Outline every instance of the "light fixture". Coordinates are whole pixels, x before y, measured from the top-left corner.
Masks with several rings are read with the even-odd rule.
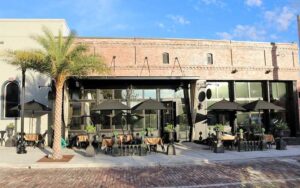
[[[265,74],[268,74],[272,71],[269,69],[265,71]]]
[[[230,72],[233,74],[237,73],[239,71],[236,69],[234,69]]]

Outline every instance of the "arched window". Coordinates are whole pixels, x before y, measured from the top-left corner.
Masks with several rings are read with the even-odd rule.
[[[163,54],[163,64],[169,64],[169,53],[165,52]]]
[[[20,92],[18,84],[15,82],[8,82],[5,87],[4,94],[4,116],[7,117],[19,117],[19,111],[17,110],[12,110],[10,109],[20,104]]]
[[[212,65],[213,63],[213,54],[212,53],[208,53],[207,56],[207,63],[208,65]]]

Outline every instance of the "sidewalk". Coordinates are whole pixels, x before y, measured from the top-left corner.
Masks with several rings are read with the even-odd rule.
[[[287,150],[275,150],[273,145],[273,149],[262,151],[243,152],[231,151],[226,150],[225,153],[214,153],[205,146],[192,143],[178,143],[176,146],[176,156],[172,155],[166,155],[162,153],[152,153],[145,156],[131,156],[113,157],[102,152],[98,152],[95,157],[85,157],[85,150],[79,150],[63,149],[62,151],[64,155],[75,155],[69,162],[50,162],[46,163],[40,162],[36,162],[40,159],[51,152],[51,148],[47,148],[43,150],[37,148],[27,147],[27,154],[17,154],[15,148],[4,147],[0,147],[0,167],[13,168],[70,168],[93,167],[133,167],[154,166],[161,165],[166,166],[194,164],[199,165],[205,163],[225,161],[234,161],[238,160],[243,161],[243,160],[247,161],[259,158],[272,158],[292,156],[300,156],[300,145],[294,146],[287,146]]]

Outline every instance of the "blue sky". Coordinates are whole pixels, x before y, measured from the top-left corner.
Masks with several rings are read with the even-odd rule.
[[[298,42],[296,15],[300,13],[300,0],[6,0],[2,0],[0,7],[0,18],[64,18],[68,23],[70,28],[76,31],[79,36],[112,37],[182,38],[219,39],[256,41],[289,42]]]

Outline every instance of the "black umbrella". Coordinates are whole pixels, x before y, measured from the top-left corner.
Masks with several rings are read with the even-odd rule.
[[[265,101],[259,99],[259,100],[254,101],[247,104],[242,107],[246,108],[247,110],[258,111],[259,113],[259,121],[260,119],[260,111],[263,110],[285,110],[284,108],[276,105],[272,103]],[[261,126],[261,121],[260,123],[260,128]]]
[[[131,109],[134,110],[163,110],[167,109],[164,105],[164,104],[158,101],[151,99],[147,99],[149,100],[146,100],[138,104]]]
[[[248,110],[258,111],[261,110],[286,110],[282,107],[281,107],[269,102],[261,100],[258,100],[251,102],[243,106],[245,108]]]
[[[26,113],[31,115],[30,116],[32,119],[31,123],[33,128],[33,119],[34,115],[41,115],[46,113],[52,110],[48,107],[43,104],[40,103],[34,100],[33,100],[25,103],[24,104],[24,112],[28,112]],[[11,110],[19,110],[21,109],[21,105],[17,105],[19,106],[16,106],[10,109]]]
[[[242,107],[239,103],[228,101],[224,99],[221,99],[223,100],[217,102],[213,104],[206,109],[219,112],[228,112],[241,111],[245,111],[246,109]],[[234,131],[236,131],[236,127],[237,126],[233,125]],[[224,124],[224,117],[223,115],[223,120],[222,120],[223,122],[222,123]]]
[[[24,103],[24,110],[28,112],[32,112],[32,114],[35,114],[36,112],[43,113],[51,111],[51,108],[48,107],[43,104],[40,103],[34,100]],[[10,109],[11,110],[19,110],[21,109],[21,105],[17,105],[19,106],[16,106]]]
[[[239,104],[235,102],[228,101],[224,99],[222,100],[217,102],[208,107],[207,110],[222,111],[245,111],[246,109],[244,108]]]
[[[134,110],[163,110],[167,109],[164,105],[164,104],[158,101],[151,99],[147,99],[149,100],[146,100],[138,104],[131,109]],[[151,126],[151,119],[150,117],[150,122],[149,122]]]
[[[130,108],[126,105],[125,105],[117,100],[107,100],[103,102],[98,105],[97,105],[91,109],[92,111],[109,110],[130,110]]]
[[[130,110],[130,108],[126,105],[125,105],[117,100],[107,100],[103,102],[98,105],[97,105],[90,110],[94,111],[111,110]],[[109,115],[108,115],[110,119],[110,127],[112,127],[112,119],[113,115],[111,114]]]

